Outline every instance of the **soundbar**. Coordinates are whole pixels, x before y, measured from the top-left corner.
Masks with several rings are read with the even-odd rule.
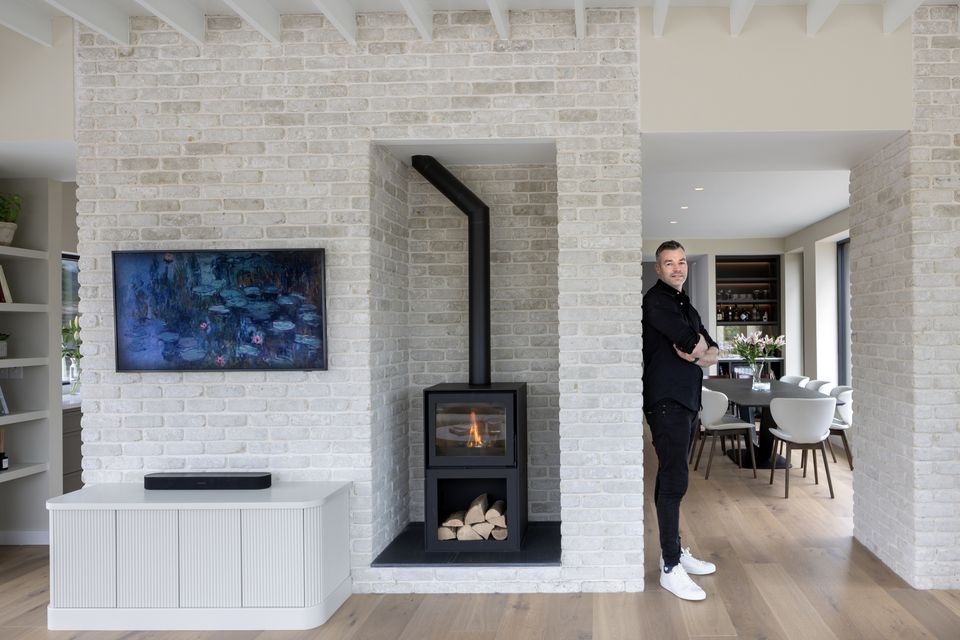
[[[270,488],[272,481],[271,472],[163,472],[144,475],[144,488],[148,490],[245,490]]]

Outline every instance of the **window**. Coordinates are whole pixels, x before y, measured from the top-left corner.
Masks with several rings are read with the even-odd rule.
[[[850,385],[852,377],[851,343],[852,339],[850,313],[850,265],[849,238],[837,243],[838,304],[837,308],[838,312],[838,385]]]

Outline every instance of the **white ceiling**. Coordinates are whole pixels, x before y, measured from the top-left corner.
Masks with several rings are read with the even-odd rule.
[[[696,133],[645,134],[642,141],[643,175],[643,233],[648,239],[673,237],[730,239],[784,237],[847,208],[849,201],[849,170],[905,132],[872,131],[865,132]]]

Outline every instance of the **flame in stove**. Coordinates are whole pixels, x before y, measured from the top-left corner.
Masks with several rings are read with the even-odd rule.
[[[485,446],[484,440],[480,437],[476,414],[476,410],[471,410],[470,415],[470,426],[468,442],[467,444],[468,448],[481,448]]]

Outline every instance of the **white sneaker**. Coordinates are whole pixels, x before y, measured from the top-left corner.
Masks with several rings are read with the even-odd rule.
[[[681,564],[678,564],[668,573],[661,570],[660,575],[660,585],[665,589],[682,599],[694,601],[700,601],[706,599],[706,593],[689,576]]]
[[[681,548],[680,563],[688,575],[707,575],[716,572],[716,565],[710,562],[701,560],[696,558],[690,553],[689,548]],[[664,562],[661,555],[659,565],[661,573],[664,567]]]

